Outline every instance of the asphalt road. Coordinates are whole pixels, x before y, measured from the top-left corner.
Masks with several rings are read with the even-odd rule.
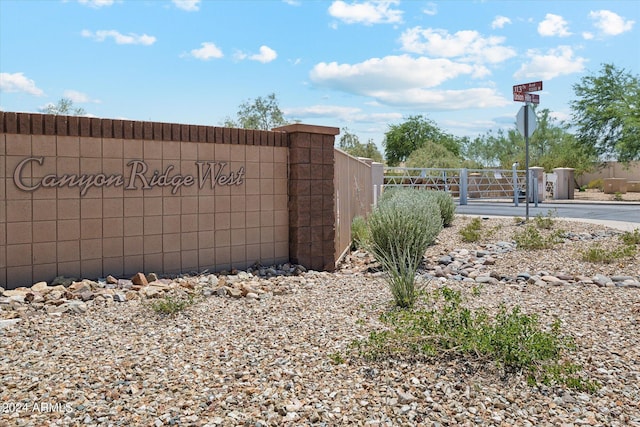
[[[571,218],[601,221],[616,221],[640,224],[640,203],[550,203],[544,202],[535,207],[533,203],[529,203],[529,217],[532,218],[539,214],[543,216],[548,216],[550,209],[558,218]],[[525,218],[526,214],[525,202],[520,202],[518,207],[515,207],[513,202],[477,202],[473,201],[465,205],[456,205],[456,213],[466,215],[497,216],[517,216]]]

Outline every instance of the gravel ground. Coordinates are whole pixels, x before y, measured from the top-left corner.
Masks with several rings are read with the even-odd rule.
[[[88,310],[80,314],[23,311],[21,321],[0,330],[0,426],[92,425],[179,426],[244,426],[353,425],[382,426],[515,425],[548,426],[573,425],[640,426],[640,289],[573,282],[559,286],[510,281],[484,284],[476,296],[468,283],[438,277],[427,284],[433,288],[446,285],[462,291],[469,305],[494,309],[500,304],[521,306],[524,312],[537,314],[546,326],[559,317],[564,332],[575,337],[578,350],[572,360],[583,365],[585,375],[603,385],[593,395],[556,387],[530,387],[519,374],[504,378],[494,365],[464,359],[430,363],[405,360],[369,362],[349,353],[349,343],[382,327],[378,316],[390,308],[391,296],[380,273],[370,273],[368,256],[354,253],[336,273],[307,272],[301,276],[257,279],[275,289],[286,286],[287,292],[269,292],[256,299],[209,296],[172,317],[156,314],[143,299],[103,305],[88,300]],[[595,242],[569,241],[545,251],[513,251],[498,255],[485,269],[503,276],[525,272],[592,276],[596,274],[629,276],[640,282],[640,255],[607,265],[580,262],[580,251]],[[484,237],[480,243],[462,243],[458,231],[471,220],[459,216],[452,227],[445,229],[427,253],[429,262],[455,249],[483,249],[488,242],[508,241],[519,228],[512,219],[493,219],[483,222]],[[581,223],[556,221],[556,227],[578,233],[600,233],[603,228]],[[596,240],[605,248],[619,245],[619,238],[611,233]],[[334,363],[337,355],[344,356],[345,363]]]

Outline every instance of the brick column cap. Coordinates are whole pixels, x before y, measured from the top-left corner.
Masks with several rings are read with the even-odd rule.
[[[271,130],[278,132],[278,131],[290,133],[295,133],[300,132],[316,134],[330,135],[334,136],[340,134],[340,129],[336,127],[321,126],[315,125],[310,125],[298,123],[275,128]]]

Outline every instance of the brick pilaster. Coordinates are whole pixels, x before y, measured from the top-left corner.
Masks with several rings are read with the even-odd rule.
[[[335,205],[334,182],[334,146],[335,136],[340,133],[338,128],[297,124],[277,128],[273,130],[286,132],[289,138],[289,254],[291,261],[315,270],[333,271],[335,267]]]

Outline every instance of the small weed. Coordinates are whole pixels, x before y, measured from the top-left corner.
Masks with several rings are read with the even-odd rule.
[[[514,239],[518,249],[532,250],[547,249],[559,242],[563,231],[557,231],[545,237],[538,230],[538,229],[531,225],[527,225],[523,231],[514,234]]]
[[[614,193],[613,198],[614,201],[624,201],[623,196],[621,192],[618,191]]]
[[[359,326],[361,326],[365,325],[365,320],[360,318],[356,320],[355,324]]]
[[[481,291],[483,290],[483,285],[481,284],[477,285],[474,285],[472,288],[472,294],[473,296],[477,296],[481,295]]]
[[[640,244],[640,228],[636,228],[631,232],[624,232],[620,237],[620,238],[625,244],[630,245],[636,245]]]
[[[541,214],[536,215],[535,220],[536,226],[540,229],[546,229],[548,230],[553,228],[554,222],[554,218],[557,217],[557,211],[553,210],[549,210],[546,217]]]
[[[184,310],[187,307],[194,304],[195,300],[193,296],[189,295],[186,299],[168,295],[162,298],[153,300],[150,304],[151,309],[158,314],[169,315],[174,315],[179,312]]]
[[[477,242],[481,237],[481,230],[482,226],[480,217],[476,217],[472,219],[470,223],[460,230],[459,233],[461,235],[464,242]]]
[[[517,216],[516,216],[514,217],[513,218],[514,224],[519,225],[524,223],[525,221],[525,219],[521,217]]]
[[[345,359],[340,352],[333,352],[335,353],[330,353],[328,356],[332,363],[336,365],[343,364],[347,361]]]
[[[598,243],[588,249],[582,252],[582,260],[585,261],[595,263],[602,263],[609,264],[621,259],[631,257],[635,255],[636,249],[634,245],[627,245],[609,250],[602,248]]]
[[[359,249],[364,248],[368,241],[370,237],[369,229],[365,219],[361,216],[357,216],[353,218],[351,226],[352,249]]]

